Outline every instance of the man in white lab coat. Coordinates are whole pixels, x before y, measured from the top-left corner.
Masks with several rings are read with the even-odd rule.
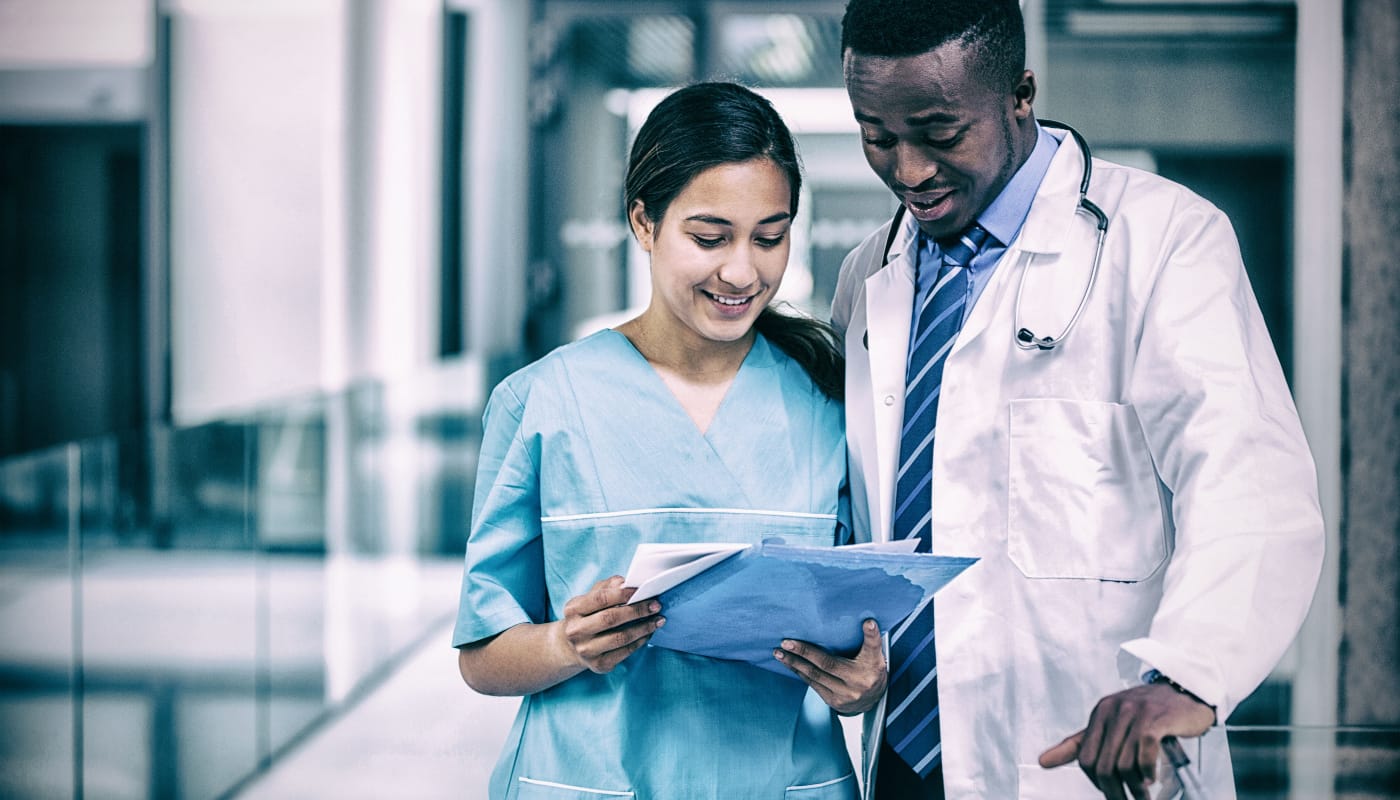
[[[843,263],[831,315],[846,337],[848,438],[856,529],[880,540],[898,534],[897,485],[921,444],[932,450],[921,472],[932,477],[900,503],[921,512],[933,552],[981,559],[935,601],[936,665],[918,680],[937,689],[924,726],[892,743],[891,700],[867,715],[867,779],[879,798],[1147,798],[1165,736],[1179,736],[1212,800],[1235,796],[1223,723],[1274,667],[1297,631],[1312,598],[1324,552],[1313,464],[1279,363],[1245,274],[1231,224],[1218,209],[1179,185],[1131,168],[1090,159],[1076,135],[1034,118],[1035,77],[1024,68],[1024,27],[1017,3],[980,0],[853,0],[843,22],[844,75],[869,165],[902,201],[898,220],[871,234]],[[949,347],[926,363],[908,363],[925,330],[918,314],[956,270],[965,269],[950,313],[962,320]],[[937,414],[927,440],[909,442],[906,393],[932,363],[942,386],[919,403]],[[970,264],[942,263],[975,226],[980,227]],[[891,687],[900,681],[900,647],[891,644]]]

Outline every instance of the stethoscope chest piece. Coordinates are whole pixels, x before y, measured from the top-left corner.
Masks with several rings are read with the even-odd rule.
[[[1016,336],[1017,343],[1025,349],[1052,350],[1059,342],[1055,338],[1047,336],[1037,338],[1032,331],[1024,327],[1018,329]]]

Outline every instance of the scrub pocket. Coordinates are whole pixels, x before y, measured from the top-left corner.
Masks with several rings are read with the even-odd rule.
[[[576,786],[558,782],[538,780],[520,776],[518,780],[518,790],[516,797],[520,800],[618,800],[622,798],[635,798],[635,793],[628,791],[608,790]]]
[[[1148,578],[1161,566],[1167,555],[1166,530],[1154,464],[1134,408],[1129,404],[1055,399],[1023,399],[1010,402],[1008,501],[1008,555],[1026,577],[1136,582]]]
[[[854,800],[857,796],[857,786],[854,773],[849,773],[841,778],[817,784],[788,787],[785,792],[784,800]]]

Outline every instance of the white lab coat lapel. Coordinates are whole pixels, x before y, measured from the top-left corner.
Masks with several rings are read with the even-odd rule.
[[[1089,278],[1097,237],[1093,219],[1086,213],[1077,213],[1080,185],[1085,164],[1082,151],[1064,130],[1048,129],[1051,134],[1062,140],[1019,235],[1013,252],[1009,250],[998,271],[1005,271],[1004,297],[1014,315],[1014,304],[1024,275],[1025,284],[1019,318],[1013,317],[1005,335],[1014,336],[1016,327],[1026,327],[1038,337],[1060,335],[1078,306]]]
[[[870,360],[872,417],[874,421],[875,449],[879,472],[878,479],[867,484],[873,540],[880,541],[889,539],[894,479],[896,475],[903,407],[910,323],[915,293],[914,275],[917,241],[917,229],[914,220],[906,215],[891,245],[888,263],[866,279],[865,290],[867,323],[866,340]]]
[[[1069,240],[1068,234],[1073,225],[1083,164],[1082,153],[1064,130],[1048,128],[1047,132],[1063,143],[1053,158],[1020,231],[1004,252],[990,281],[969,315],[949,356],[950,363],[969,342],[990,331],[991,335],[1006,336],[1009,345],[1015,330],[1000,330],[999,321],[1014,310],[1003,307],[1014,302],[1022,271],[1042,262],[1041,256],[1057,256]],[[1035,286],[1024,309],[1064,309],[1063,303],[1047,301],[1049,291],[1077,291],[1083,287],[1066,280],[1061,270],[1056,270],[1054,285]],[[1022,323],[1040,335],[1057,333],[1062,329],[1039,321],[1029,325],[1023,319]],[[1068,308],[1075,308],[1079,300],[1076,296]],[[1085,257],[1092,258],[1092,249]]]

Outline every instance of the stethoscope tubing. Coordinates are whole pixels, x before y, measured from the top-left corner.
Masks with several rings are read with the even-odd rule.
[[[1109,222],[1107,216],[1097,205],[1086,197],[1091,180],[1092,154],[1084,138],[1070,126],[1050,120],[1040,120],[1041,125],[1065,130],[1073,137],[1081,152],[1084,162],[1076,212],[1086,212],[1094,219],[1096,230],[1096,244],[1089,277],[1076,309],[1068,322],[1057,336],[1036,337],[1034,333],[1019,324],[1021,304],[1029,265],[1024,268],[1020,276],[1013,314],[1014,341],[1018,348],[1028,351],[1051,350],[1063,343],[1074,329],[1087,305],[1098,276],[1104,244]]]
[[[1085,212],[1093,218],[1096,229],[1096,243],[1090,274],[1079,302],[1069,321],[1057,336],[1036,337],[1034,333],[1019,324],[1021,317],[1021,305],[1029,264],[1024,268],[1020,275],[1013,313],[1013,341],[1019,349],[1030,351],[1050,351],[1064,342],[1072,332],[1084,312],[1097,280],[1109,222],[1107,215],[1086,196],[1091,181],[1092,155],[1086,140],[1073,127],[1050,120],[1040,120],[1040,125],[1065,130],[1072,136],[1080,150],[1084,161],[1076,213]],[[906,209],[901,203],[892,220],[883,253],[882,266],[888,263],[890,250],[901,226]],[[865,341],[868,350],[868,332]]]

